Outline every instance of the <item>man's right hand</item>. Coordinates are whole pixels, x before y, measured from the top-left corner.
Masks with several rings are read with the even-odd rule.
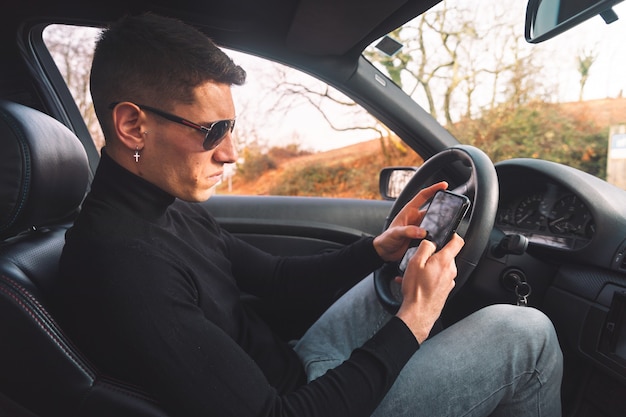
[[[402,287],[403,301],[397,315],[412,331],[419,343],[423,342],[428,336],[435,322],[439,317],[446,301],[455,284],[454,280],[457,274],[455,258],[460,251],[464,244],[464,240],[455,233],[450,242],[439,251],[435,253],[435,245],[426,239],[421,242],[415,254],[410,261],[402,279]]]

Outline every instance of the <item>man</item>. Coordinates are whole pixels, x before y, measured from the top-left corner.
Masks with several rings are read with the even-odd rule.
[[[454,285],[456,270],[454,259],[464,243],[457,235],[438,253],[430,242],[422,241],[401,282],[404,301],[396,316],[390,316],[377,302],[370,279],[362,279],[386,261],[399,261],[411,240],[425,237],[425,231],[416,226],[423,215],[418,208],[446,183],[436,184],[421,191],[398,215],[387,231],[375,238],[366,238],[333,253],[308,257],[280,258],[262,252],[223,231],[199,202],[207,200],[222,174],[223,165],[237,160],[232,134],[236,116],[230,86],[243,84],[246,74],[200,32],[177,21],[149,14],[124,18],[103,33],[97,45],[91,75],[91,92],[107,142],[99,167],[81,213],[68,235],[61,262],[62,279],[58,303],[66,329],[105,374],[145,387],[175,416],[352,416],[551,415],[560,415],[561,353],[550,321],[537,310],[505,306],[489,307],[427,341],[429,333]],[[240,297],[242,291],[277,304],[330,294],[346,286],[355,286],[320,318],[294,347],[282,340]]]

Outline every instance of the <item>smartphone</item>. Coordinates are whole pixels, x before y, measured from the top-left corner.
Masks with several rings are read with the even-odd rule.
[[[470,201],[466,196],[457,194],[446,190],[440,190],[434,196],[419,226],[427,231],[427,236],[424,238],[431,241],[436,245],[436,251],[438,251],[446,245],[456,231],[458,226],[470,207]],[[419,240],[412,243],[401,261],[399,268],[401,273],[403,273],[410,259],[415,253],[420,242]]]

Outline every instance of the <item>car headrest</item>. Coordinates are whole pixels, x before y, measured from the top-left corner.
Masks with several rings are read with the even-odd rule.
[[[88,185],[90,173],[86,152],[77,137],[67,127],[48,115],[17,103],[0,100],[0,238],[4,239],[29,229],[43,227],[67,221],[78,211]]]

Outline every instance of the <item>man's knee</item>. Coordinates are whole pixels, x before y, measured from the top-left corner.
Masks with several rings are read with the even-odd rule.
[[[529,307],[521,307],[513,305],[499,304],[486,307],[479,312],[482,316],[480,319],[483,324],[495,331],[522,340],[528,338],[536,340],[542,340],[546,342],[556,342],[556,336],[553,325],[549,318],[542,311]]]
[[[496,340],[494,340],[509,356],[509,360],[515,360],[526,366],[533,364],[542,375],[544,382],[549,379],[558,380],[562,369],[562,355],[555,329],[549,318],[541,311],[533,308],[508,305],[494,305],[485,308],[479,312],[481,322]]]

